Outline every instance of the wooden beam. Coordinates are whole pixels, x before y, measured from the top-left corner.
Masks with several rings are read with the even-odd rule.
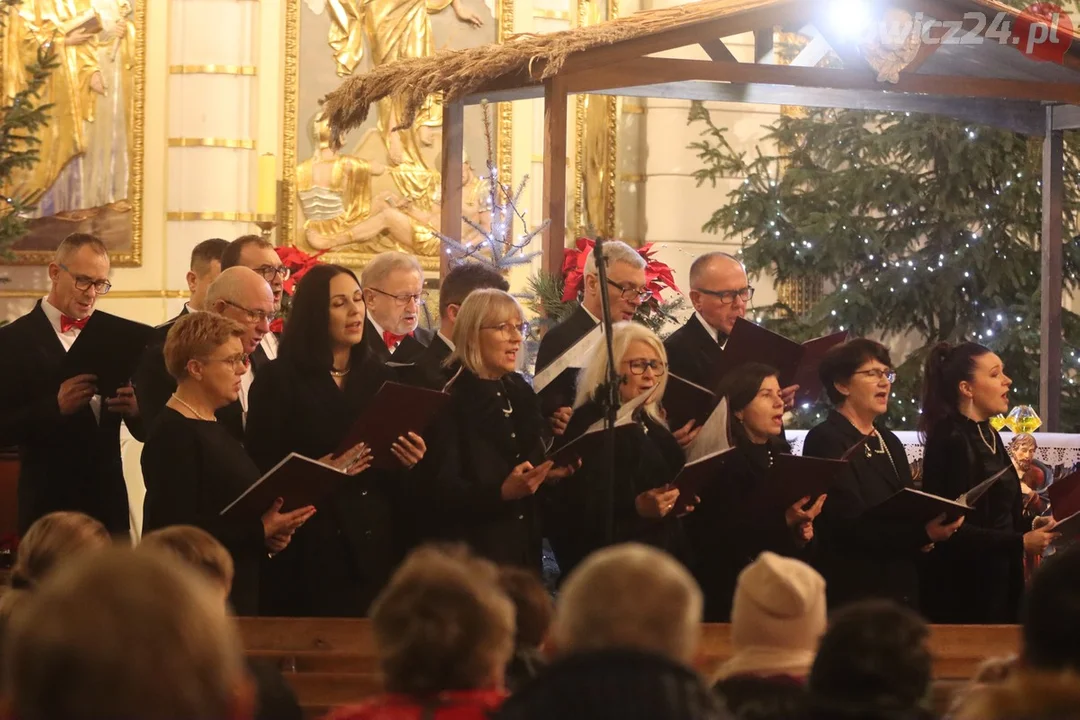
[[[1055,432],[1060,430],[1060,415],[1062,376],[1063,309],[1062,304],[1064,221],[1064,132],[1054,129],[1054,108],[1047,107],[1046,112],[1046,133],[1043,147],[1042,184],[1041,287],[1040,338],[1040,369],[1039,411],[1045,431]]]
[[[566,166],[567,160],[567,96],[566,79],[560,75],[545,81],[544,108],[545,131],[544,142],[543,207],[550,224],[543,234],[542,269],[547,272],[558,273],[562,265],[567,216],[566,200],[567,192]]]
[[[460,102],[445,103],[443,110],[441,187],[440,232],[449,237],[460,240],[462,236],[462,181],[464,122],[464,105]],[[446,252],[440,249],[440,281],[449,270],[449,257]]]
[[[541,98],[544,94],[543,84],[535,83],[512,89],[490,90],[466,96],[462,101],[465,106],[477,105],[485,101],[490,103],[509,102]]]
[[[890,112],[915,112],[946,116],[1033,136],[1045,133],[1045,114],[1042,106],[1033,102],[1005,101],[989,99],[962,99],[860,90],[819,89],[777,85],[722,83],[688,81],[682,82],[593,91],[597,94],[773,105],[790,105]]]
[[[879,82],[870,73],[839,69],[721,63],[699,60],[644,57],[625,61],[616,66],[600,68],[571,74],[566,78],[570,92],[598,92],[622,87],[659,84],[689,80],[705,80],[744,83],[758,83],[807,87],[879,91],[883,93],[913,93],[951,97],[980,97],[1013,100],[1080,103],[1080,83],[1051,83],[953,76],[902,75],[897,84]]]
[[[1053,107],[1053,126],[1054,130],[1080,129],[1080,106],[1072,105],[1062,105]]]
[[[713,61],[722,62],[739,62],[720,38],[716,38],[712,40],[702,41],[699,45]]]

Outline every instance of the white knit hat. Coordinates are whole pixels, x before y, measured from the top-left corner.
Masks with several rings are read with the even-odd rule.
[[[824,578],[804,562],[765,551],[739,574],[733,601],[731,635],[735,655],[718,670],[716,680],[742,674],[807,676],[813,663],[819,640],[826,630],[827,614]]]

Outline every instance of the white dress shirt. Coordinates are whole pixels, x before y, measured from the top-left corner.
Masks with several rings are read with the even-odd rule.
[[[242,424],[246,429],[246,420],[248,409],[248,400],[249,390],[254,378],[254,365],[249,361],[247,370],[241,379],[241,385],[239,397],[242,409]],[[260,345],[269,360],[274,360],[277,356],[279,341],[274,333],[268,333],[260,340]]]
[[[718,330],[710,325],[701,314],[700,312],[695,311],[694,316],[706,330],[715,342],[716,342],[720,345],[721,349],[724,349],[726,345],[726,339],[722,344],[719,340],[719,335]]]
[[[62,312],[51,304],[46,297],[42,299],[41,307],[53,328],[65,351],[69,351],[81,333],[81,329],[77,327],[71,327],[65,332],[61,332],[61,322]],[[90,406],[98,423],[100,423],[102,397],[96,393],[90,400]]]

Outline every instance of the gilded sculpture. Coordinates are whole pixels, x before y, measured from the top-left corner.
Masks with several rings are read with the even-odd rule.
[[[30,262],[42,262],[68,233],[80,231],[97,233],[115,253],[121,264],[138,262],[137,222],[134,210],[138,193],[136,132],[141,126],[141,52],[136,3],[140,0],[24,0],[16,10],[9,10],[0,37],[3,76],[0,88],[6,103],[27,84],[25,69],[43,43],[53,42],[59,65],[50,75],[40,100],[51,105],[49,123],[39,134],[39,162],[30,168],[16,170],[1,192],[33,198],[38,203],[28,235],[13,247]]]

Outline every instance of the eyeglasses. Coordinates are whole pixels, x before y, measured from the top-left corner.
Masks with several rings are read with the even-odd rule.
[[[75,275],[64,264],[58,264],[59,267],[73,277],[75,286],[77,290],[86,292],[92,285],[98,295],[103,295],[108,293],[111,288],[111,283],[107,280],[98,280],[82,275]]]
[[[870,370],[857,371],[852,374],[859,375],[865,375],[875,381],[879,381],[884,378],[891,384],[891,383],[895,382],[896,376],[895,371],[889,370],[872,369]]]
[[[416,294],[394,295],[375,288],[367,288],[373,291],[394,299],[395,303],[398,307],[403,307],[407,305],[411,302],[415,302],[418,304],[424,304],[429,296],[426,290]]]
[[[655,360],[635,359],[629,361],[628,365],[631,373],[635,375],[643,375],[647,369],[651,369],[656,376],[662,376],[666,371],[666,363],[660,360]]]
[[[248,365],[248,355],[240,352],[240,354],[224,358],[210,358],[202,361],[207,364],[214,362],[219,362],[230,366],[235,371],[242,368],[242,369],[246,370]]]
[[[498,325],[492,326],[481,326],[481,330],[497,330],[503,337],[508,339],[513,337],[512,331],[516,331],[523,338],[529,335],[530,327],[529,323],[525,322],[517,324],[505,322]]]
[[[733,304],[736,298],[741,298],[744,302],[748,302],[754,297],[754,290],[753,286],[748,286],[741,289],[717,291],[700,288],[693,288],[698,292],[714,297],[718,298],[722,304]]]
[[[620,290],[620,296],[623,300],[632,301],[636,299],[640,302],[644,302],[651,294],[649,290],[632,286],[623,286],[609,279],[607,281],[610,286]]]
[[[276,315],[274,311],[253,310],[227,300],[223,300],[224,303],[246,313],[246,319],[251,324],[257,324],[263,322],[270,322],[275,319]]]
[[[252,269],[257,273],[263,277],[268,283],[274,281],[275,277],[279,275],[284,282],[291,275],[291,270],[286,266],[263,265]]]

